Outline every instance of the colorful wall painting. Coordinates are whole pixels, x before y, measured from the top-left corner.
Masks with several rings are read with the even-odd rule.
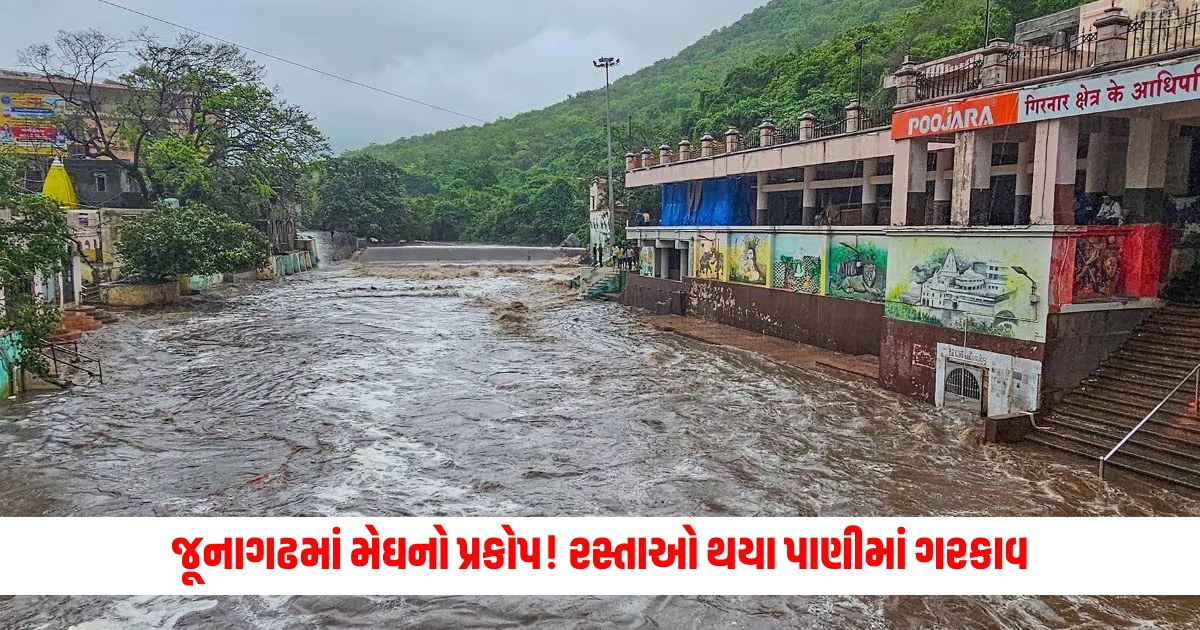
[[[770,235],[733,233],[729,237],[729,248],[727,257],[729,281],[762,286],[768,286],[769,276],[771,265],[771,252]]]
[[[887,317],[976,333],[1044,342],[1047,310],[1046,292],[1049,288],[1052,241],[1048,238],[892,237],[889,249],[890,269],[885,312]]]
[[[1051,296],[1053,305],[1060,305],[1133,298],[1152,298],[1158,296],[1159,284],[1167,273],[1171,256],[1171,234],[1163,225],[1147,225],[1075,227],[1055,233],[1051,264]]]
[[[836,297],[883,303],[887,285],[889,237],[833,234],[830,238],[827,260],[827,295]]]
[[[638,268],[638,273],[643,276],[652,277],[655,275],[655,248],[648,246],[642,246],[639,251]]]
[[[777,289],[781,289],[793,292],[817,295],[822,294],[824,289],[824,258],[826,246],[826,239],[824,235],[776,234],[772,248],[771,287]]]
[[[727,242],[728,234],[723,232],[714,232],[703,231],[697,232],[692,244],[693,268],[693,277],[711,280],[726,280],[728,271],[726,266]]]

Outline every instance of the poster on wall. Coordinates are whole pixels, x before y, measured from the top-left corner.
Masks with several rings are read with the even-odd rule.
[[[763,286],[768,286],[771,263],[771,250],[769,236],[754,234],[736,234],[729,234],[729,247],[727,259],[728,265],[728,281]]]
[[[929,237],[894,237],[890,244],[890,268],[885,314],[889,318],[984,334],[1042,342],[1045,338],[1046,302],[1052,241],[1048,239],[1002,238],[998,239]]]
[[[794,234],[777,234],[772,249],[771,287],[777,289],[781,289],[793,292],[817,295],[823,293],[824,256],[826,247],[826,238],[822,235]]]
[[[888,238],[883,236],[845,235],[834,235],[830,237],[827,261],[827,295],[836,297],[876,302],[883,302],[887,284],[888,258]]]
[[[65,150],[67,145],[66,136],[58,131],[54,124],[54,117],[62,109],[62,99],[52,95],[29,93],[0,93],[0,149],[22,154],[53,154]]]
[[[721,280],[725,278],[727,249],[726,242],[727,233],[701,231],[697,233],[693,241],[692,251],[693,259],[693,277],[711,280]]]

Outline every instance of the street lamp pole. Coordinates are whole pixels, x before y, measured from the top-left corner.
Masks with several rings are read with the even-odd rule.
[[[985,0],[984,30],[983,46],[986,47],[990,39],[990,10],[991,0]]]
[[[863,102],[863,78],[864,52],[867,41],[864,37],[864,39],[855,40],[855,47],[858,54],[857,83],[857,97],[858,105],[862,108]]]
[[[608,188],[608,222],[611,230],[615,220],[614,193],[613,155],[612,146],[612,126],[610,92],[610,69],[619,65],[620,60],[610,57],[602,57],[592,62],[596,68],[604,67],[606,80],[606,118],[607,140]]]

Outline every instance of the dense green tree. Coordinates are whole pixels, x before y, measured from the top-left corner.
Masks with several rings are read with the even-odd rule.
[[[315,224],[324,230],[335,230],[352,232],[364,238],[373,238],[382,241],[396,241],[414,238],[419,235],[405,185],[406,173],[399,167],[366,155],[351,155],[328,160],[319,171],[315,185]]]
[[[156,211],[136,218],[123,228],[121,247],[124,274],[136,280],[151,282],[170,281],[181,275],[191,275],[240,272],[261,267],[268,260],[269,242],[259,231],[250,226],[213,211],[198,203],[189,203],[177,208],[161,207]]]

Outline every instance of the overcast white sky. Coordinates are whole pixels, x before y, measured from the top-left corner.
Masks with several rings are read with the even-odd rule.
[[[672,55],[705,34],[730,23],[768,0],[607,0],[603,2],[557,0],[113,0],[121,4],[209,33],[380,87],[489,120],[552,104],[574,93],[603,85],[602,75],[589,65],[592,59],[606,54],[623,59],[618,77]],[[286,98],[312,112],[338,151],[471,122],[269,60],[262,60],[268,69],[268,81],[281,87]],[[173,36],[175,29],[91,0],[40,0],[36,2],[4,3],[5,36],[0,39],[0,67],[16,68],[16,52],[27,45],[51,40],[57,31],[94,27],[119,34],[145,27],[164,36]]]

